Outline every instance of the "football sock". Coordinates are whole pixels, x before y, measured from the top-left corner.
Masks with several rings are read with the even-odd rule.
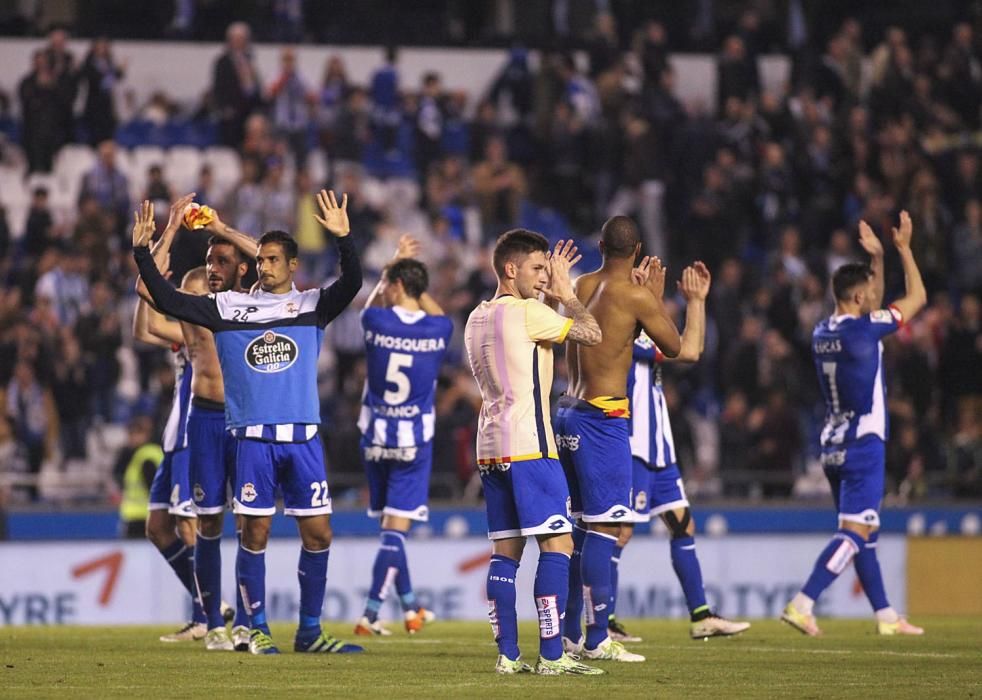
[[[233,621],[233,627],[237,627],[241,626],[248,627],[250,626],[249,612],[246,607],[242,599],[241,589],[238,583],[238,557],[236,557],[235,568],[235,582],[236,600],[235,615]],[[237,530],[237,540],[241,545],[241,530]]]
[[[670,540],[670,548],[672,565],[676,575],[683,589],[691,619],[695,621],[708,615],[708,610],[702,577],[701,569],[696,552],[694,536],[677,537]]]
[[[400,573],[400,561],[405,567],[405,555],[402,533],[392,530],[382,530],[380,538],[380,544],[373,567],[372,576],[372,581],[364,614],[370,622],[376,622],[382,603]],[[406,577],[408,579],[408,571]]]
[[[870,603],[879,620],[886,622],[896,622],[897,614],[891,607],[886,594],[881,571],[877,556],[878,532],[873,532],[854,559],[855,570]]]
[[[238,564],[237,568],[239,579],[238,583],[242,593],[243,602],[250,613],[251,628],[260,630],[266,634],[270,634],[265,614],[265,550],[254,552],[240,545],[238,551]]]
[[[298,638],[303,636],[307,631],[312,632],[312,636],[317,636],[320,632],[320,621],[325,595],[329,554],[329,548],[317,551],[311,551],[302,546],[300,552],[298,568],[298,578],[300,590],[299,623]]]
[[[388,530],[395,536],[398,543],[399,552],[398,561],[398,573],[395,580],[396,591],[399,597],[402,609],[405,612],[419,610],[419,605],[413,590],[408,565],[408,558],[405,551],[406,533],[395,530]]]
[[[611,592],[611,558],[617,541],[616,537],[589,530],[584,540],[581,558],[584,604],[587,630],[586,635],[586,648],[594,649],[608,637],[609,608]]]
[[[623,549],[620,545],[615,545],[613,554],[611,558],[611,592],[609,608],[609,616],[612,620],[615,615],[618,586],[619,571],[618,573],[620,559]]]
[[[187,546],[179,537],[171,545],[159,550],[161,554],[173,570],[181,583],[191,596],[192,602],[192,621],[199,623],[205,622],[206,618],[201,606],[194,578],[195,545]]]
[[[582,637],[581,620],[583,609],[583,587],[581,566],[583,542],[587,531],[574,524],[572,536],[573,540],[573,551],[570,561],[568,595],[564,623],[563,636],[574,642],[579,642]]]
[[[813,601],[839,576],[865,544],[863,538],[857,533],[844,529],[839,529],[819,556],[817,560],[811,575],[802,589],[802,593]],[[801,612],[805,611],[798,608]]]
[[[209,629],[226,626],[221,611],[221,536],[209,537],[199,532],[197,536],[195,562],[195,575],[199,586],[203,609],[207,618],[207,625]]]
[[[570,556],[560,552],[542,552],[539,557],[534,586],[534,595],[539,623],[540,655],[547,660],[558,660],[563,654],[561,622],[568,595],[568,583]]]
[[[499,652],[512,661],[519,658],[516,598],[516,580],[519,562],[502,555],[494,554],[491,559],[487,580],[487,595],[489,611],[489,618],[494,636]]]

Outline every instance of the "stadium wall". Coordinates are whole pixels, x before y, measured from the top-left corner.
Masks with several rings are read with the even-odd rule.
[[[81,543],[7,543],[0,548],[0,626],[36,624],[156,624],[181,622],[189,617],[188,598],[159,554],[146,542],[94,541]],[[829,535],[737,535],[699,540],[698,548],[710,604],[721,613],[733,617],[776,617],[787,600],[797,591]],[[435,611],[441,619],[486,620],[485,579],[489,550],[487,539],[471,537],[460,539],[409,540],[408,548],[414,585],[421,604]],[[671,566],[668,543],[664,537],[639,537],[625,550],[620,567],[619,617],[685,618],[685,601]],[[324,618],[349,623],[361,613],[377,548],[375,539],[337,539],[332,547]],[[296,571],[299,540],[272,540],[267,551],[267,612],[272,620],[295,620],[298,606]],[[844,617],[869,617],[869,606],[851,569],[818,601],[817,614]],[[906,537],[886,534],[880,541],[881,562],[892,600],[901,609],[906,609]],[[528,545],[519,575],[519,615],[524,619],[535,619],[532,593],[537,547]],[[227,540],[223,545],[225,600],[233,600],[234,544]],[[382,618],[399,619],[395,600]]]
[[[119,88],[123,93],[132,92],[137,105],[141,106],[153,92],[161,91],[185,105],[197,105],[211,85],[213,63],[223,49],[222,44],[210,43],[115,41],[112,46],[115,58],[127,62],[126,74]],[[472,99],[485,93],[504,65],[508,55],[505,50],[428,48],[405,48],[399,52],[398,65],[403,89],[417,89],[425,72],[436,70],[440,72],[446,89],[466,91]],[[380,47],[301,45],[295,47],[299,73],[314,87],[319,86],[327,57],[334,54],[341,55],[352,83],[367,85],[374,71],[384,64],[384,49]],[[715,106],[716,84],[716,61],[713,55],[677,54],[670,59],[677,73],[677,97],[688,102],[700,102],[711,109]],[[28,72],[33,51],[44,47],[43,40],[5,38],[0,44],[0,88],[15,96],[19,82]],[[762,56],[759,65],[764,89],[780,91],[790,75],[790,62],[786,56]],[[262,44],[255,46],[256,63],[264,84],[272,82],[279,73],[279,58],[282,45]],[[72,41],[69,46],[79,63],[84,59],[90,44],[86,41]]]
[[[912,615],[933,615],[956,614],[968,616],[982,614],[982,537],[914,537],[908,539],[907,548],[908,611]]]

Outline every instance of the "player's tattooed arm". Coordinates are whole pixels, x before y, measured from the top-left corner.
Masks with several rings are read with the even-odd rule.
[[[902,314],[903,320],[907,322],[926,305],[927,299],[925,287],[911,248],[911,241],[913,229],[911,218],[907,211],[901,211],[899,228],[893,228],[894,243],[900,256],[905,276],[905,295],[891,304]]]
[[[881,308],[884,292],[884,252],[882,244],[872,229],[865,221],[861,220],[859,224],[859,241],[862,248],[871,256],[870,265],[873,272],[873,289],[874,297],[872,301],[873,308]]]
[[[574,342],[588,346],[599,344],[602,339],[602,332],[595,318],[587,310],[577,297],[570,279],[570,270],[581,258],[572,240],[558,242],[554,250],[550,253],[548,263],[548,282],[543,291],[546,300],[557,300],[563,304],[573,323],[566,337]]]
[[[573,321],[572,325],[567,335],[567,339],[581,345],[592,346],[599,344],[602,339],[602,332],[595,318],[585,307],[574,294],[567,299],[563,300],[562,304]]]

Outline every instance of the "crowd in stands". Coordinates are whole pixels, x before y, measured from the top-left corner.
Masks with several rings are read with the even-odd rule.
[[[790,81],[781,92],[764,90],[759,67],[761,25],[751,10],[719,44],[716,104],[683,103],[677,96],[667,26],[650,20],[626,42],[612,15],[598,12],[584,52],[512,50],[486,95],[445,91],[437,64],[417,86],[402,83],[395,49],[366,85],[350,82],[342,58],[328,53],[322,77],[300,74],[291,48],[283,48],[279,75],[262,76],[253,62],[248,25],[232,24],[213,67],[214,87],[206,104],[176,107],[161,93],[139,112],[137,122],[162,125],[193,114],[200,123],[189,143],[235,150],[235,181],[223,186],[206,157],[185,183],[235,227],[255,235],[276,227],[295,232],[303,252],[303,283],[319,284],[334,270],[333,248],[313,219],[311,193],[325,185],[349,194],[352,229],[367,271],[377,275],[405,231],[422,239],[433,294],[456,323],[453,349],[438,388],[434,496],[477,498],[473,449],[479,398],[461,352],[462,331],[469,311],[495,289],[488,248],[504,230],[522,225],[555,240],[572,235],[587,255],[579,270],[597,264],[596,231],[615,212],[637,218],[647,250],[667,261],[670,277],[696,258],[706,262],[713,274],[705,355],[693,369],[665,371],[680,460],[691,494],[704,497],[821,497],[827,492],[816,455],[823,408],[810,352],[811,330],[832,308],[828,279],[837,265],[864,258],[856,243],[858,220],[868,221],[886,242],[887,301],[904,287],[889,235],[901,208],[914,218],[914,249],[930,295],[930,306],[885,345],[891,432],[888,444],[888,498],[895,503],[982,496],[982,156],[978,147],[982,96],[981,38],[969,23],[956,24],[949,35],[923,34],[915,41],[899,26],[871,38],[853,18],[830,31],[819,56],[794,55]],[[0,471],[37,473],[43,463],[93,459],[93,431],[149,413],[162,425],[174,380],[166,353],[134,342],[129,331],[135,273],[126,238],[136,200],[153,199],[161,212],[180,194],[161,163],[148,163],[145,172],[120,167],[121,145],[137,126],[120,124],[112,86],[127,78],[108,41],[98,40],[81,63],[65,49],[65,33],[55,31],[18,87],[23,119],[11,127],[22,151],[7,143],[4,161],[22,159],[25,172],[50,172],[64,145],[81,141],[97,149],[90,169],[78,175],[77,204],[68,218],[53,216],[46,188],[34,188],[25,221],[11,221],[0,208],[0,450]],[[339,492],[357,498],[360,470],[356,422],[364,374],[358,312],[362,296],[327,329],[321,388],[330,473]],[[171,261],[176,275],[203,261],[204,236],[183,230]],[[682,324],[682,298],[668,294]],[[566,370],[559,360],[556,389],[562,390]]]

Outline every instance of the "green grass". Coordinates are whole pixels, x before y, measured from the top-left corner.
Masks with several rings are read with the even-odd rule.
[[[308,656],[290,653],[293,629],[287,625],[274,625],[273,633],[285,653],[277,657],[256,657],[239,653],[205,652],[201,643],[161,644],[156,637],[169,629],[154,627],[29,627],[0,629],[0,698],[40,697],[215,698],[317,697],[446,698],[474,697],[513,698],[591,698],[702,697],[805,698],[862,697],[917,698],[967,698],[982,697],[982,619],[918,618],[928,633],[922,638],[882,638],[875,635],[871,621],[821,620],[825,636],[809,639],[774,620],[757,621],[749,632],[737,638],[690,641],[683,621],[626,621],[630,630],[644,637],[644,642],[629,646],[649,658],[642,664],[603,663],[609,674],[595,677],[496,676],[493,671],[496,652],[486,623],[438,623],[412,639],[398,631],[393,637],[366,639],[366,654]],[[534,662],[537,655],[534,625],[523,624],[521,633],[526,659]],[[329,632],[347,635],[351,627],[331,623]]]

